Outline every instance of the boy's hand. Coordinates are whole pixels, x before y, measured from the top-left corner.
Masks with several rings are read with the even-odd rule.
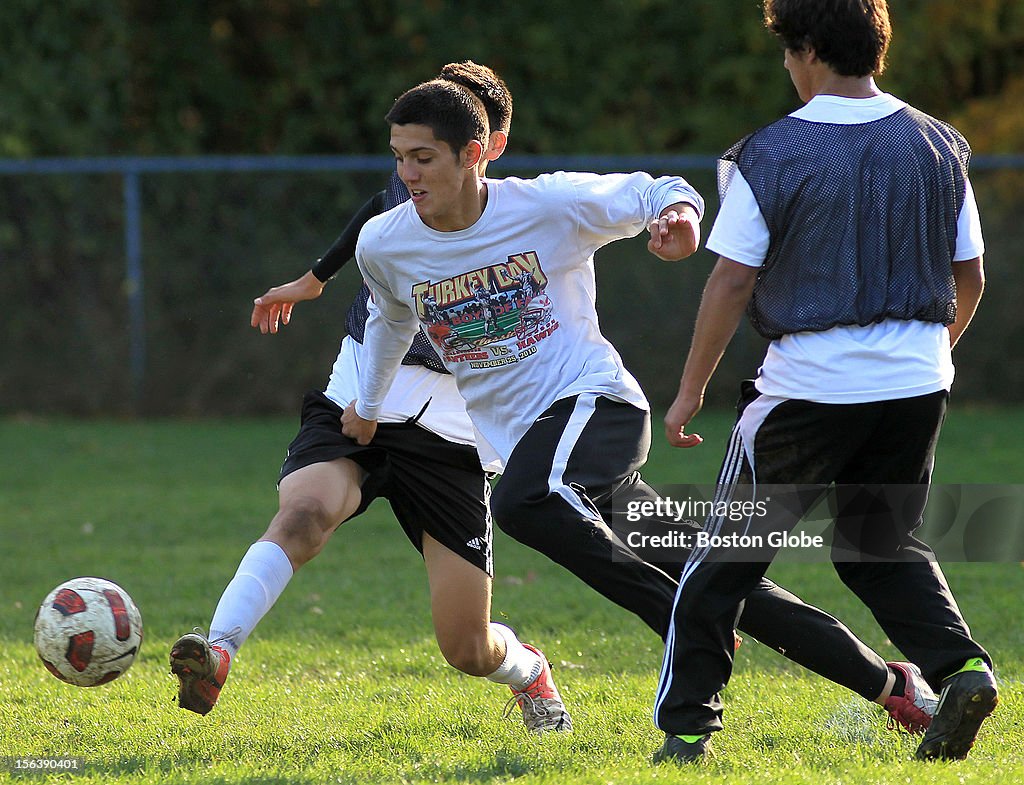
[[[355,413],[355,401],[352,401],[345,409],[341,418],[342,432],[345,436],[353,439],[357,444],[365,446],[371,442],[377,429],[377,421],[364,419]]]
[[[667,261],[681,260],[693,254],[698,248],[700,239],[699,218],[693,206],[687,203],[676,203],[663,210],[659,218],[651,223],[649,227],[650,238],[648,242],[648,250],[657,257]]]
[[[287,325],[290,321],[292,310],[296,302],[315,299],[322,293],[324,286],[310,271],[299,279],[270,289],[263,295],[255,299],[251,319],[251,326],[260,329],[262,334],[277,334],[280,325]]]

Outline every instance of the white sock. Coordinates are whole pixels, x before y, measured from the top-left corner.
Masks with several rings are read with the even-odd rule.
[[[226,587],[219,601],[210,626],[210,640],[223,639],[218,645],[224,646],[233,657],[263,616],[274,605],[293,575],[293,569],[285,552],[275,543],[260,540],[252,545],[242,559],[234,577]]]
[[[485,678],[498,683],[506,684],[517,690],[522,690],[539,676],[543,667],[543,660],[539,655],[523,646],[512,629],[502,624],[491,622],[490,626],[493,632],[503,639],[506,644],[506,652],[504,658],[499,668]]]

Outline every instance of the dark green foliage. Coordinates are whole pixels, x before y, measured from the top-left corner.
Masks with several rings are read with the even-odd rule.
[[[667,0],[527,0],[506,4],[409,0],[264,0],[157,3],[132,0],[71,0],[55,4],[10,0],[0,10],[0,91],[6,99],[0,153],[7,156],[220,153],[378,153],[384,151],[383,115],[400,91],[431,76],[446,62],[471,58],[490,64],[506,79],[516,98],[514,146],[517,152],[717,152],[744,132],[795,106],[797,99],[784,72],[780,47],[762,26],[758,0],[697,0],[683,5]],[[955,120],[975,102],[1012,93],[1024,68],[1024,7],[1014,0],[965,3],[954,0],[900,0],[891,4],[896,32],[883,85],[930,111]]]
[[[494,66],[516,96],[510,153],[565,154],[716,154],[737,138],[797,106],[778,45],[762,27],[758,0],[599,0],[589,3],[529,0],[508,4],[430,0],[223,0],[158,3],[129,0],[75,0],[54,4],[12,0],[0,5],[0,95],[4,96],[0,157],[222,154],[385,154],[387,137],[383,116],[400,91],[433,75],[445,62],[471,58]],[[147,366],[141,398],[135,398],[129,372],[128,305],[124,270],[122,184],[116,175],[0,176],[0,305],[6,317],[0,345],[0,411],[198,413],[294,410],[303,389],[324,384],[358,273],[347,269],[317,303],[301,305],[285,334],[265,339],[247,327],[252,297],[299,275],[325,250],[357,206],[386,180],[384,170],[363,175],[143,175],[142,180]],[[979,152],[1020,152],[1024,133],[1024,6],[1016,0],[901,0],[892,4],[896,34],[882,86],[962,128]],[[602,324],[656,404],[672,399],[701,289],[714,259],[705,251],[677,266],[651,259],[638,239],[599,255]],[[1024,369],[1013,348],[1024,338],[1024,322],[1014,298],[1024,283],[1015,252],[1021,245],[1022,172],[974,172],[986,232],[989,291],[958,355],[958,396],[1020,401]],[[743,327],[713,385],[712,398],[731,402],[737,378],[755,372],[763,345]],[[717,202],[711,171],[683,171],[709,199],[708,232]],[[494,165],[492,175],[532,174]]]

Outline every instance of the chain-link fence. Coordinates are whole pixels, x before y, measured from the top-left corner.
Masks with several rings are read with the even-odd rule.
[[[0,256],[5,274],[0,301],[6,323],[0,339],[0,413],[191,415],[296,412],[302,391],[324,386],[344,328],[344,313],[359,281],[354,263],[343,269],[318,301],[298,305],[291,325],[277,336],[263,336],[249,326],[252,299],[270,287],[300,276],[331,243],[356,208],[387,181],[389,158],[102,159],[95,161],[5,162],[0,171]],[[612,245],[598,253],[599,308],[603,327],[656,405],[665,405],[674,396],[703,283],[715,260],[707,250],[673,265],[648,255],[642,237]],[[972,175],[986,232],[988,289],[975,321],[956,353],[958,400],[1013,402],[1022,400],[1024,366],[1018,346],[1024,341],[1024,312],[1016,300],[1024,290],[1024,221],[1024,160],[978,157]],[[682,173],[708,198],[707,233],[717,206],[713,157],[530,158],[508,156],[490,171],[493,176],[526,175],[559,168],[606,171],[641,169]],[[709,393],[709,403],[731,404],[738,379],[755,372],[764,344],[745,324],[726,356]]]

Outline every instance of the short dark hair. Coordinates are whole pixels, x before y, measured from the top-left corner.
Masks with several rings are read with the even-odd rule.
[[[463,85],[476,95],[485,106],[491,131],[501,131],[508,133],[510,129],[513,106],[512,96],[506,84],[490,67],[479,64],[471,60],[466,60],[461,62],[446,64],[439,73],[437,77]]]
[[[416,86],[402,94],[395,102],[385,118],[390,125],[402,125],[415,124],[427,126],[433,131],[435,138],[448,144],[457,157],[469,142],[475,140],[486,148],[488,141],[489,129],[486,111],[481,101],[469,89],[448,80],[435,79]]]
[[[892,33],[886,0],[764,0],[764,17],[767,28],[780,38],[784,46],[791,51],[802,51],[812,47],[819,58],[841,76],[863,77],[881,73],[885,66],[885,59]]]

